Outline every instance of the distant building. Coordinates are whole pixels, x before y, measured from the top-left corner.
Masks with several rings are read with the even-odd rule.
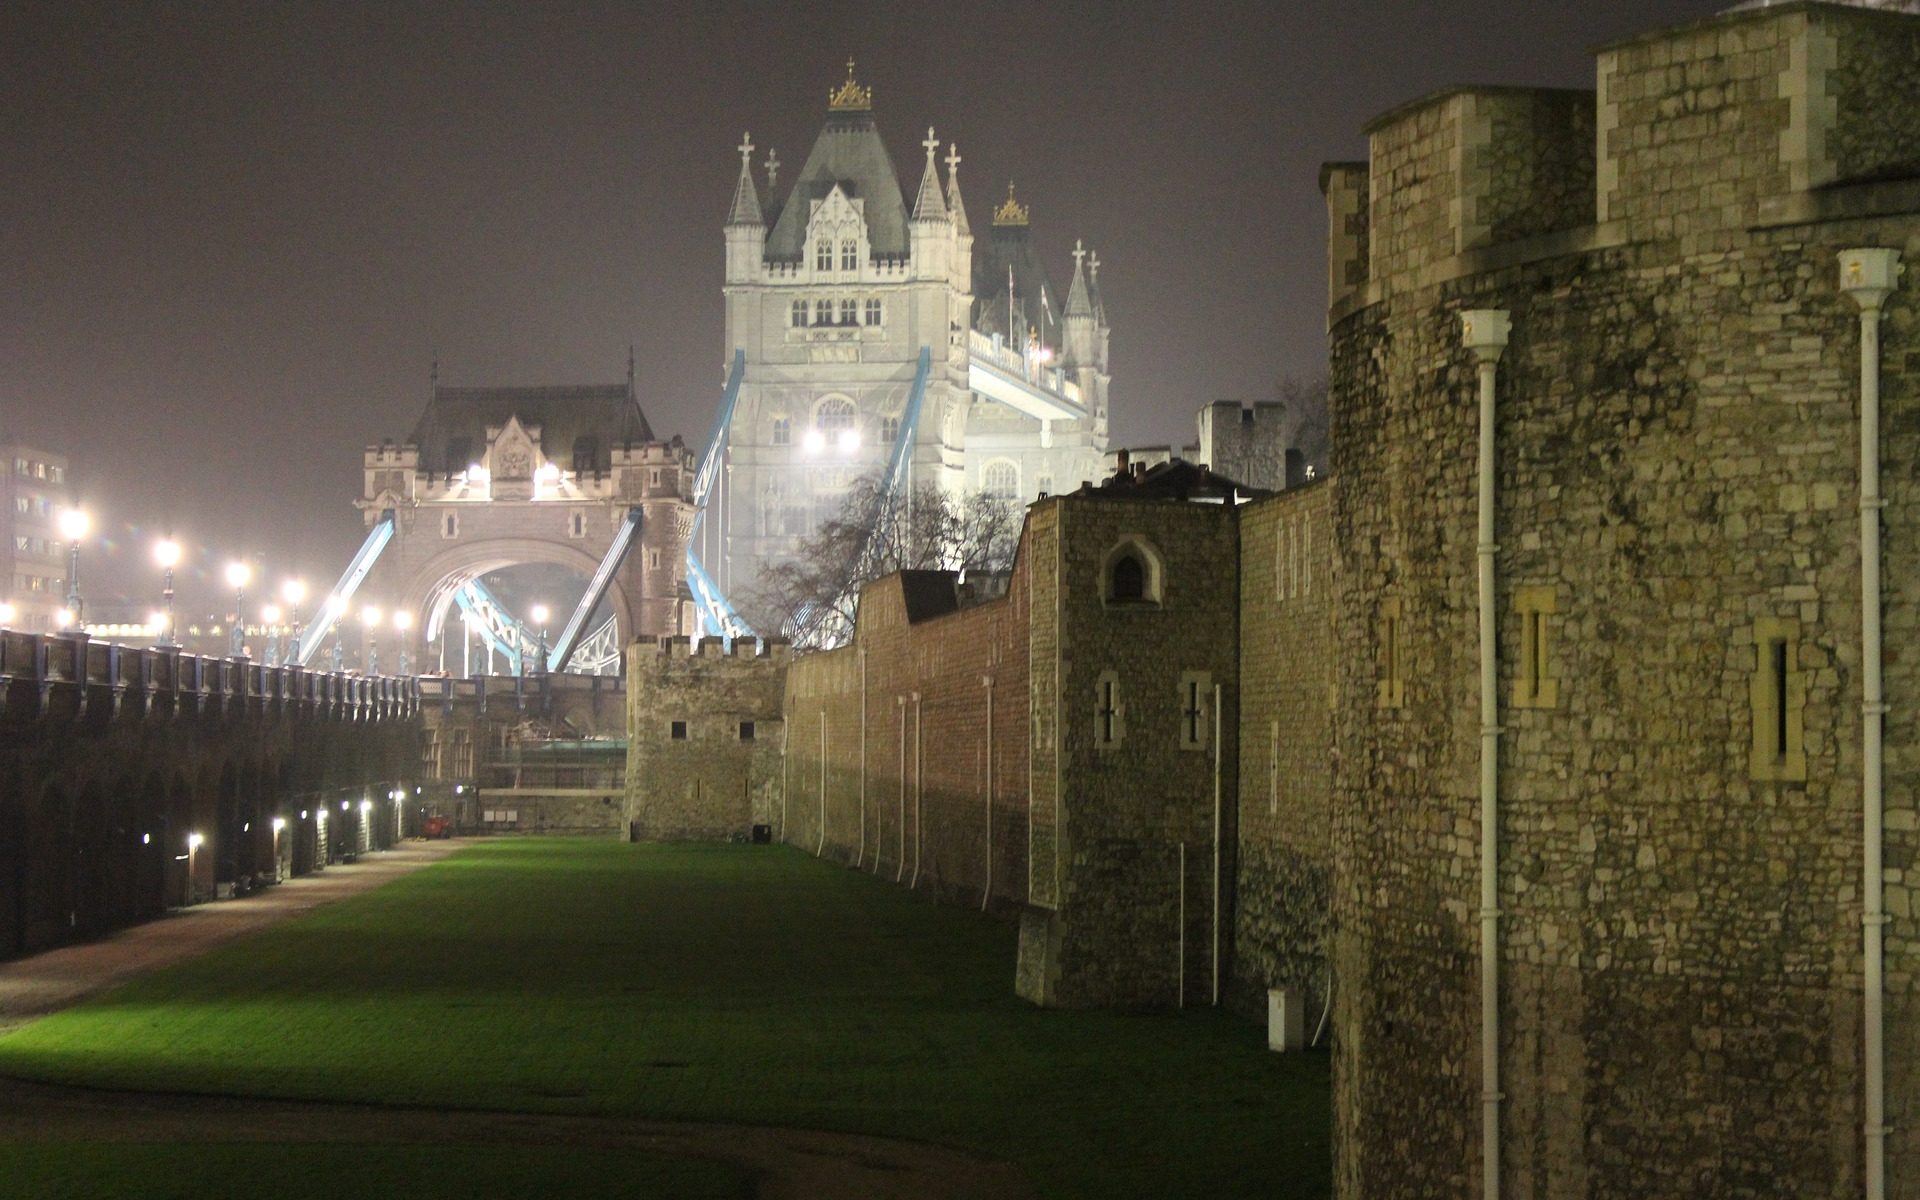
[[[18,440],[0,440],[0,479],[4,479],[5,495],[0,517],[5,533],[0,549],[6,565],[0,600],[12,604],[15,612],[9,627],[47,633],[59,627],[67,589],[66,548],[58,529],[59,513],[72,503],[68,459],[63,455]]]

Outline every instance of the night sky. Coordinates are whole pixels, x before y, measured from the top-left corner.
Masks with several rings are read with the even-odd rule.
[[[329,583],[359,541],[359,457],[365,442],[406,436],[426,399],[432,358],[450,384],[616,382],[635,346],[642,403],[657,433],[703,438],[720,386],[722,224],[745,130],[796,174],[850,55],[909,189],[927,125],[959,145],[969,214],[981,234],[1010,177],[1032,208],[1035,238],[1063,286],[1076,236],[1098,250],[1113,335],[1115,444],[1190,440],[1193,410],[1211,398],[1270,398],[1278,378],[1322,369],[1325,279],[1320,162],[1364,157],[1363,123],[1386,108],[1453,82],[1591,86],[1594,44],[1716,12],[1721,0],[1488,0],[1484,3],[1162,4],[626,4],[11,3],[0,11],[0,428],[65,451],[110,544],[89,546],[90,604],[154,590],[145,541],[170,524],[199,554],[205,577],[183,579],[183,602],[212,601],[219,563],[240,552]]]

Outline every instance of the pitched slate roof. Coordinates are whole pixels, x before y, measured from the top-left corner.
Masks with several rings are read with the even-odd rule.
[[[807,225],[812,213],[812,202],[824,198],[837,184],[850,198],[863,200],[871,254],[883,257],[905,257],[909,251],[907,209],[896,172],[869,112],[832,112],[828,118],[794,184],[781,204],[766,244],[766,258],[777,261],[797,261],[805,257]]]
[[[1060,339],[1058,324],[1062,314],[1062,296],[1052,282],[1033,245],[1028,226],[993,225],[984,245],[976,239],[973,261],[973,288],[976,299],[974,327],[984,333],[1006,334],[1010,344],[1023,345],[1028,327],[1043,328],[1042,287],[1052,315],[1045,319],[1045,341],[1056,346]],[[1017,328],[1008,330],[1008,269],[1011,264],[1014,279]]]
[[[523,426],[539,426],[542,452],[570,470],[575,447],[584,438],[594,438],[595,470],[610,470],[612,447],[656,440],[628,383],[604,385],[503,387],[435,387],[430,401],[408,440],[419,448],[423,470],[451,473],[466,469],[488,446],[488,429],[503,427],[510,417],[517,417]]]

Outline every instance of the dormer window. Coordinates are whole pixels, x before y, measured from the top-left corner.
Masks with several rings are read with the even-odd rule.
[[[822,239],[817,242],[815,261],[817,271],[830,272],[833,266],[833,243],[827,239]]]
[[[808,325],[809,307],[807,300],[801,299],[792,301],[790,311],[790,324],[797,328],[803,328]]]
[[[841,270],[850,272],[858,270],[858,249],[856,240],[849,239],[841,241]]]

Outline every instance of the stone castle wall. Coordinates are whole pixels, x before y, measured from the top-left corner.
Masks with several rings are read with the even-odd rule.
[[[1331,687],[1333,679],[1331,482],[1319,482],[1240,509],[1239,759],[1232,960],[1227,999],[1235,1010],[1264,1017],[1267,990],[1285,987],[1301,995],[1313,1017],[1323,1012],[1328,996],[1326,941],[1330,901]]]
[[[786,702],[790,725],[783,840],[935,894],[972,904],[1023,903],[1027,896],[1028,700],[1026,638],[1031,553],[1023,540],[1005,596],[955,610],[952,577],[937,573],[888,576],[862,590],[855,641],[846,648],[799,657],[789,675]]]
[[[1094,496],[1051,501],[1034,510],[1032,673],[1037,720],[1031,764],[1034,780],[1034,901],[1022,920],[1017,985],[1022,995],[1045,1004],[1151,1006],[1207,1002],[1228,967],[1238,734],[1238,512],[1232,505],[1110,499]],[[1153,562],[1149,588],[1158,601],[1140,604],[1111,602],[1102,586],[1114,556],[1126,546],[1144,550]],[[1116,683],[1120,726],[1113,745],[1098,745],[1103,679]]]
[[[1609,47],[1599,58],[1595,225],[1517,232],[1474,217],[1499,186],[1451,168],[1479,134],[1464,94],[1406,108],[1373,127],[1371,168],[1329,171],[1330,214],[1371,177],[1369,221],[1336,223],[1330,253],[1338,675],[1332,829],[1336,1186],[1341,1196],[1467,1196],[1480,1190],[1479,726],[1475,576],[1475,364],[1461,345],[1462,309],[1508,309],[1513,339],[1499,368],[1497,436],[1502,1130],[1505,1190],[1520,1195],[1857,1195],[1861,1184],[1860,672],[1857,437],[1858,308],[1838,290],[1838,251],[1877,244],[1920,257],[1920,184],[1877,182],[1810,192],[1808,186],[1907,170],[1897,137],[1855,149],[1848,130],[1907,127],[1920,107],[1885,103],[1910,89],[1920,56],[1845,58],[1850,45],[1905,46],[1920,23],[1886,14],[1789,4]],[[1920,628],[1920,322],[1911,281],[1891,300],[1883,335],[1887,728],[1889,1194],[1920,1195],[1920,1065],[1910,895],[1920,764],[1911,646]],[[1764,651],[1784,642],[1791,754],[1761,754]],[[1499,133],[1489,146],[1521,178],[1543,172],[1555,139]],[[1540,683],[1519,671],[1536,618],[1547,630]],[[1871,118],[1846,99],[1866,75],[1880,80]]]
[[[720,840],[747,836],[755,824],[770,824],[779,799],[784,722],[782,708],[790,650],[784,643],[741,639],[726,647],[719,639],[642,639],[627,650],[628,750],[625,817],[634,840]]]

